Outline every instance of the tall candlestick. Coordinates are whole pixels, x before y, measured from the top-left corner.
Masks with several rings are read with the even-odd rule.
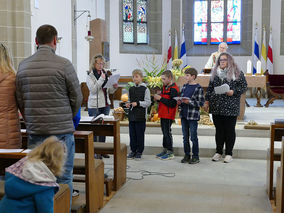
[[[257,74],[261,74],[261,61],[259,59],[257,62]]]
[[[247,63],[247,72],[245,73],[250,74],[252,73],[251,67],[252,69],[252,64],[251,60],[248,60]]]

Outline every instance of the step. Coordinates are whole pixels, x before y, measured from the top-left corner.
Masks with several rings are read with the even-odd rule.
[[[267,151],[270,141],[268,137],[243,137],[237,136],[233,152],[233,158],[252,159],[261,159],[265,160]],[[143,154],[148,155],[154,155],[162,151],[162,134],[145,134],[145,148]],[[199,140],[200,157],[212,157],[215,152],[216,145],[215,144],[215,136],[198,136]],[[182,156],[184,155],[183,146],[183,137],[180,133],[179,135],[173,135],[173,141],[174,151],[175,155]],[[126,144],[128,148],[129,153],[129,134],[121,133],[121,142]],[[275,143],[275,148],[281,148],[281,143]],[[107,137],[107,142],[109,139]]]
[[[254,137],[269,138],[270,136],[270,130],[266,130],[248,129],[244,129],[244,125],[237,125],[236,128],[236,133],[237,137]],[[215,127],[213,126],[199,125],[198,128],[198,135],[201,136],[215,136]],[[157,126],[146,127],[145,135],[146,134],[151,134],[149,135],[156,134],[160,134],[162,135],[161,127],[157,125]],[[172,124],[172,134],[175,135],[182,135],[182,130],[181,125]],[[129,128],[127,125],[123,124],[120,128],[120,132],[123,134],[128,134],[129,132]]]

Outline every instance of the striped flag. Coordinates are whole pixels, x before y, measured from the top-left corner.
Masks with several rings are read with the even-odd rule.
[[[183,27],[182,36],[182,40],[180,52],[180,59],[182,59],[183,63],[181,66],[181,68],[183,68],[187,66],[187,62],[186,51],[186,47],[185,40],[184,29]]]
[[[258,32],[257,34],[258,30],[257,26],[256,24],[255,33],[254,44],[254,48],[253,63],[253,74],[256,74],[257,70],[256,68],[257,62],[259,59],[259,52],[258,37]]]
[[[173,59],[178,59],[178,44],[177,37],[177,33],[175,30],[175,44],[174,51],[174,55]]]
[[[262,40],[261,55],[261,74],[265,74],[264,73],[266,70],[267,57],[266,52],[267,54],[266,41],[266,34],[265,27],[263,27],[263,36]]]
[[[273,58],[272,43],[272,29],[270,29],[270,35],[268,48],[267,61],[267,67],[269,74],[273,74]]]
[[[167,69],[171,69],[172,67],[172,54],[171,39],[171,33],[169,30],[168,41],[168,46],[167,61]]]

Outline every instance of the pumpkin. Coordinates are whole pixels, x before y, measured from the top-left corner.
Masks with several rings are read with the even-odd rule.
[[[121,97],[121,101],[123,102],[127,102],[128,100],[128,94],[123,94]]]

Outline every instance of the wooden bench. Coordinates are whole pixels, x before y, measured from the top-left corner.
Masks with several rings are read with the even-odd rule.
[[[284,101],[284,75],[270,74],[268,74],[267,77],[267,91],[271,96],[267,101],[265,105],[265,107],[267,107],[274,102],[275,99],[283,99]]]
[[[274,147],[274,143],[277,142],[281,142],[282,138],[284,135],[284,124],[271,124],[270,131],[270,146],[267,153],[267,191],[269,199],[272,200],[276,197],[275,196],[273,192],[273,186],[274,166],[274,161],[280,161],[281,159],[281,153],[279,149],[275,149]]]
[[[276,212],[279,213],[284,213],[284,137],[282,137],[282,141],[281,156],[281,162],[280,167],[278,167],[277,171],[276,188],[276,203],[275,201],[276,207]]]
[[[85,161],[84,163],[85,167],[84,172],[85,177],[85,181],[84,194],[81,190],[79,196],[72,198],[72,212],[96,212],[103,207],[104,191],[104,165],[103,161],[94,159],[94,152],[93,135],[92,131],[74,131],[75,143],[75,153],[84,153],[84,157]],[[22,137],[24,141],[27,141],[27,136],[26,132],[22,129]],[[74,183],[75,189],[76,187],[76,183]],[[75,171],[76,174],[76,168]]]
[[[117,119],[116,121],[109,121],[101,123],[80,123],[77,129],[87,131],[93,131],[94,135],[99,136],[113,136],[113,143],[104,143],[94,142],[94,152],[97,154],[112,154],[113,156],[114,166],[113,190],[118,191],[121,186],[126,182],[126,172],[127,152],[127,148],[125,144],[120,143],[120,123]]]

